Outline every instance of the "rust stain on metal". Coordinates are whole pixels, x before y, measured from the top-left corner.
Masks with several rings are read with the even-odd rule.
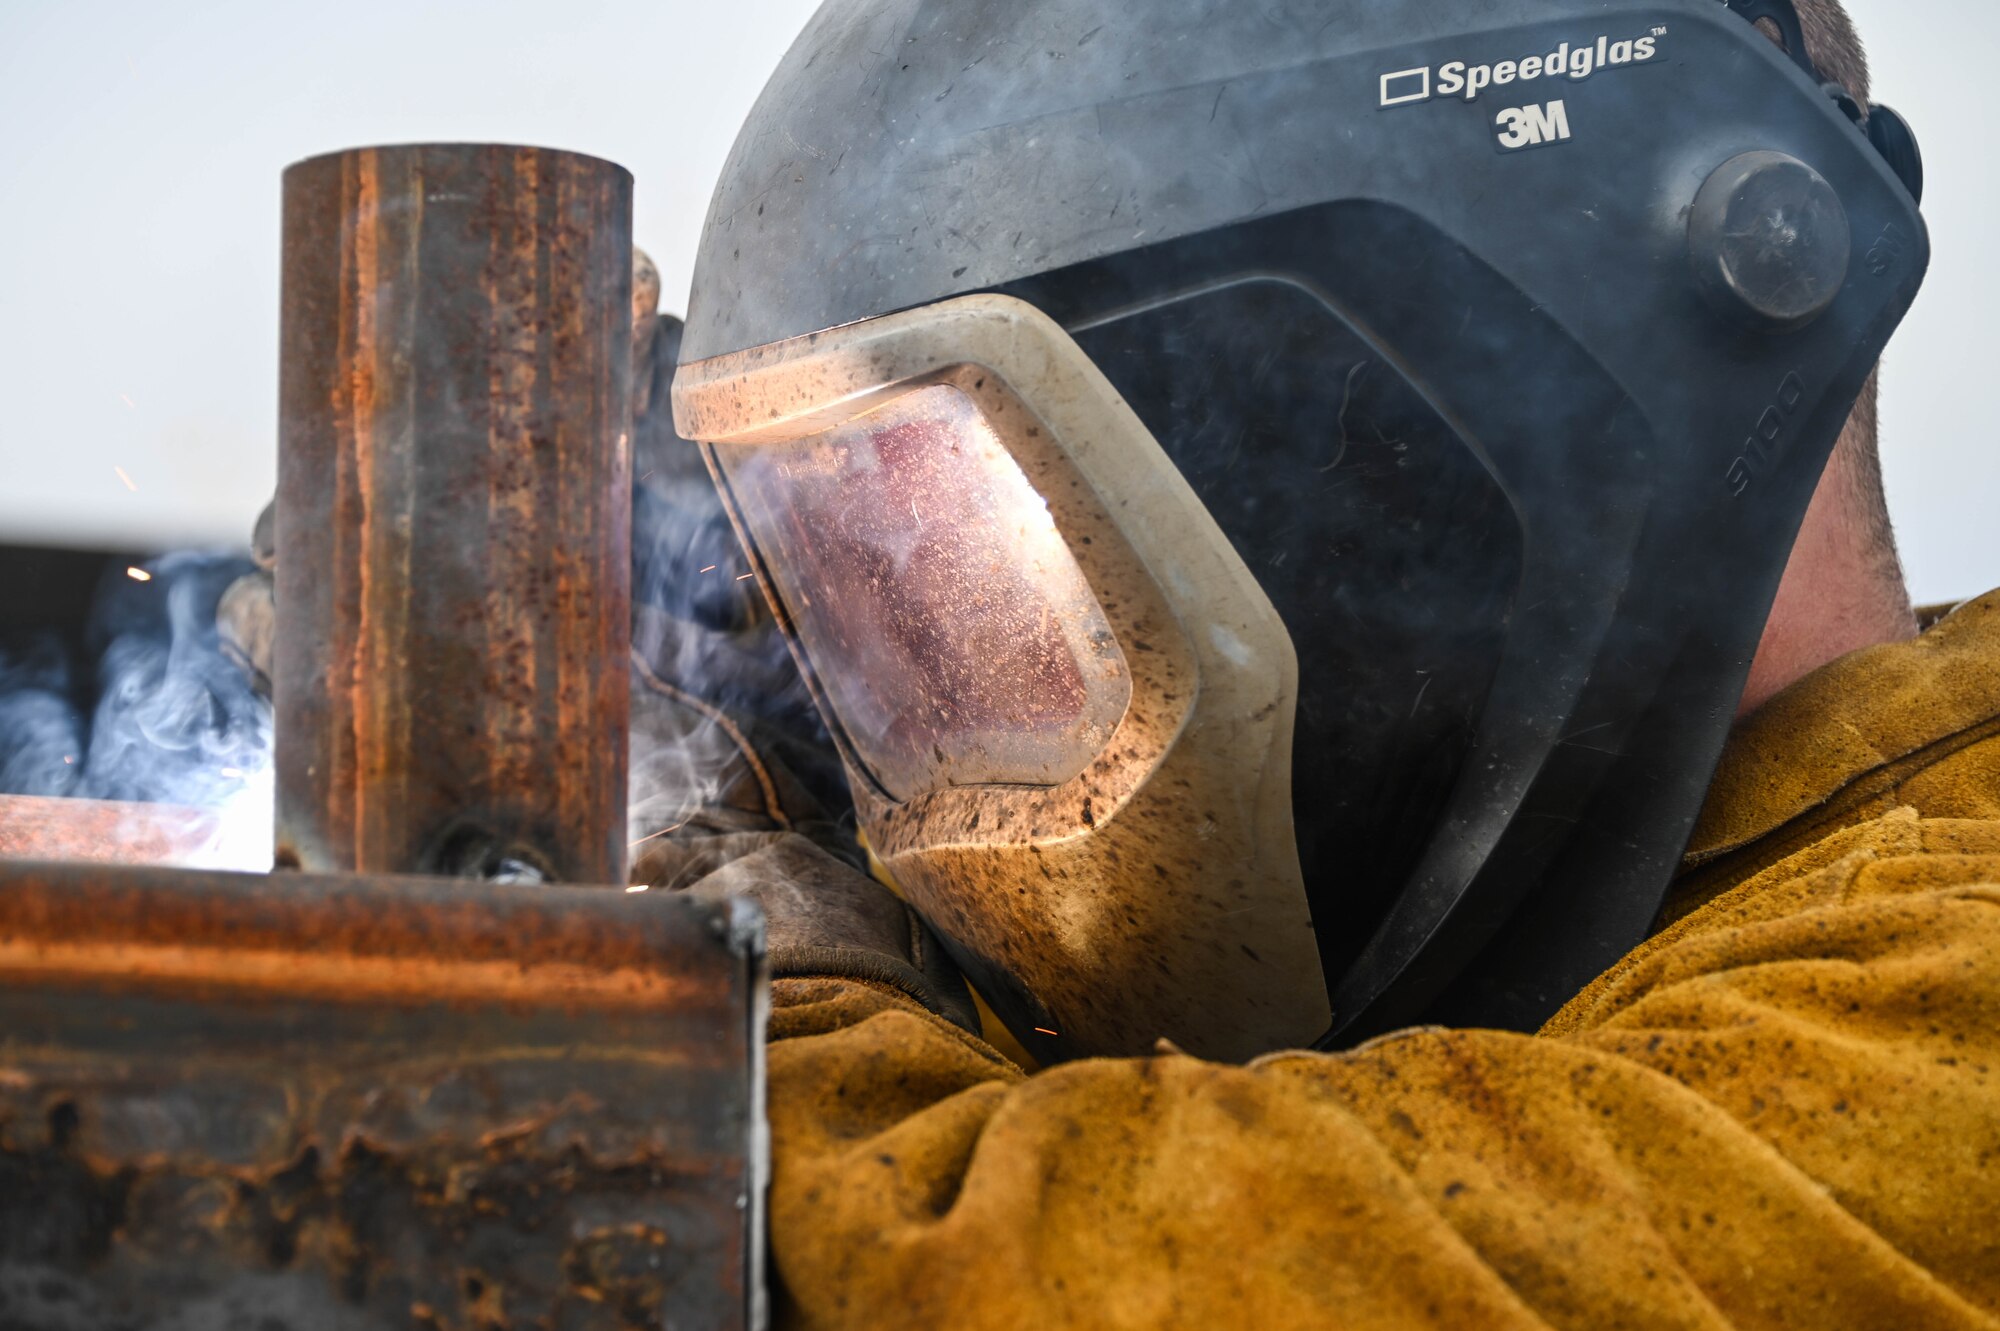
[[[629,627],[631,177],[618,166],[579,154],[491,145],[423,145],[359,150],[301,162],[286,172],[276,672],[279,861],[314,871],[478,873],[505,858],[563,882],[623,882]]]
[[[191,862],[212,845],[220,830],[219,819],[210,811],[176,806],[74,799],[0,795],[0,859],[62,860],[139,865],[183,865]]]
[[[175,891],[161,892],[158,878],[104,875],[85,866],[17,865],[0,895],[0,972],[15,978],[85,976],[123,992],[156,987],[215,996],[263,991],[330,1002],[421,1001],[558,1001],[574,1009],[670,1002],[694,992],[689,977],[659,966],[662,942],[643,927],[647,914],[607,912],[598,899],[626,895],[621,889],[592,889],[587,900],[526,888],[486,887],[472,900],[459,884],[433,879],[371,878],[368,891],[356,891],[354,880],[305,874],[270,877],[187,871],[174,876]]]
[[[246,1325],[277,1331],[423,1326],[439,1328],[745,1326],[753,1319],[762,948],[754,910],[672,896],[386,878],[266,877],[80,865],[0,864],[0,1322],[10,1326]],[[176,944],[186,944],[179,967],[131,964]]]

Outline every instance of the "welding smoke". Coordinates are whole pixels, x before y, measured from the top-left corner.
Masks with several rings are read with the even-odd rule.
[[[220,651],[214,612],[224,589],[252,566],[237,555],[176,553],[141,566],[148,579],[138,581],[121,568],[107,574],[92,604],[88,626],[78,642],[43,633],[0,653],[0,794],[60,796],[202,808],[218,812],[223,832],[194,859],[212,867],[263,868],[270,860],[269,776],[272,748],[271,709]]]
[[[221,651],[214,612],[224,590],[251,566],[239,557],[180,553],[150,565],[151,582],[110,579],[95,611],[93,631],[105,644],[97,665],[97,700],[91,723],[85,776],[78,793],[93,798],[217,807],[243,789],[247,775],[269,765],[272,739],[270,707]]]
[[[19,642],[12,650],[0,650],[0,793],[61,796],[72,794],[83,776],[82,724],[72,700],[73,682],[69,657],[60,642],[49,636]]]
[[[632,838],[636,841],[673,829],[689,833],[792,827],[821,833],[822,844],[848,849],[852,815],[843,772],[812,699],[767,608],[698,447],[674,433],[669,392],[680,346],[681,320],[647,315],[635,329],[635,400],[647,403],[636,423],[633,531],[634,676],[630,785]]]

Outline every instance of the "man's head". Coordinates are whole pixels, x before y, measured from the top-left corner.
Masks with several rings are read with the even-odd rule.
[[[674,396],[681,433],[702,441],[843,751],[868,839],[1016,1032],[1042,1057],[1142,1049],[1162,1033],[1198,1053],[1233,1055],[1312,1038],[1330,1019],[1348,1039],[1423,1015],[1530,1026],[1646,929],[1693,820],[1796,532],[1835,440],[1928,259],[1912,196],[1817,84],[1750,27],[1752,0],[1658,6],[1530,0],[1498,26],[1484,0],[1326,0],[1307,18],[1291,0],[1160,0],[1136,26],[1122,0],[832,0],[786,59],[741,137],[710,214]]]

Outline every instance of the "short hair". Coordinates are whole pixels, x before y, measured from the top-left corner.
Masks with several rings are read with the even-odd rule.
[[[1865,49],[1848,14],[1839,0],[1799,0],[1795,7],[1807,48],[1807,54],[1821,75],[1841,85],[1864,107],[1869,101],[1870,75]],[[1782,31],[1775,21],[1765,18],[1755,21],[1759,30],[1780,47],[1786,46]]]
[[[1870,73],[1865,49],[1850,16],[1839,0],[1797,0],[1796,6],[1809,57],[1824,76],[1844,87],[1864,107],[1870,100]]]

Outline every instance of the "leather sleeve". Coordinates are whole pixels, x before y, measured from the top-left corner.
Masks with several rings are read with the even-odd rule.
[[[822,975],[777,981],[770,1068],[774,1166],[772,1240],[784,1324],[825,1328],[1284,1327],[2000,1327],[2000,823],[1923,821],[1905,809],[1818,842],[1707,905],[1634,953],[1534,1037],[1475,1031],[1415,1030],[1342,1055],[1286,1054],[1237,1068],[1179,1056],[1072,1064],[1030,1077],[889,985]]]

